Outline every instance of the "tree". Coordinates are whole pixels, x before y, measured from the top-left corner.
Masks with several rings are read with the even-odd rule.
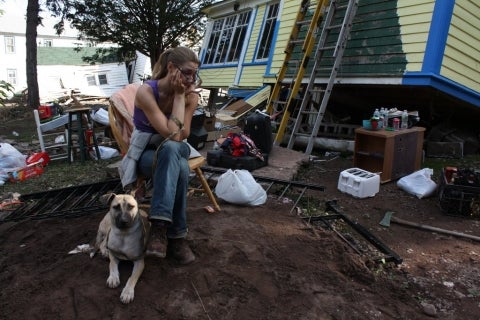
[[[36,40],[37,34],[37,27],[41,22],[39,15],[40,10],[38,0],[28,0],[27,11],[26,38],[26,72],[28,92],[27,105],[32,109],[36,108],[40,105],[39,90],[37,78],[37,44]]]
[[[211,4],[214,0],[121,0],[117,1],[95,0],[72,1],[46,0],[50,10],[60,17],[61,21],[56,25],[58,32],[63,29],[65,21],[69,21],[73,27],[80,32],[80,39],[96,42],[111,42],[119,45],[124,55],[131,55],[136,50],[150,57],[152,67],[162,52],[168,48],[178,46],[181,41],[187,41],[192,44],[198,43],[204,26],[203,15],[199,8]]]
[[[9,83],[3,80],[0,80],[0,107],[4,106],[7,99],[9,93],[13,93],[13,86]]]

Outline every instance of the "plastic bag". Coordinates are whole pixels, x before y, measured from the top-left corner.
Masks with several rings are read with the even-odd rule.
[[[120,154],[118,150],[117,149],[103,146],[98,146],[99,151],[100,153],[101,159],[106,160],[104,159],[109,159],[120,156]],[[97,160],[97,155],[94,149],[93,148],[90,152],[90,155],[92,159]]]
[[[9,178],[9,172],[15,171],[17,169],[22,168],[26,166],[26,156],[19,152],[16,148],[11,145],[7,143],[0,143],[0,185],[3,185]]]
[[[407,192],[416,196],[420,199],[427,197],[431,195],[436,191],[437,185],[431,178],[433,174],[433,169],[428,168],[424,168],[402,178],[397,181],[397,186],[401,189]]]
[[[102,108],[99,108],[97,112],[95,112],[92,118],[95,121],[106,126],[110,125],[109,124],[109,118],[108,111]]]
[[[267,196],[266,191],[255,180],[249,171],[242,169],[233,171],[229,169],[219,177],[215,190],[216,195],[221,199],[234,204],[254,206],[263,204],[266,202]]]

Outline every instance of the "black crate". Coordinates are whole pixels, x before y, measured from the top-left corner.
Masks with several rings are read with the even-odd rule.
[[[442,171],[440,179],[439,196],[439,201],[441,209],[445,214],[452,215],[470,217],[480,218],[480,171],[469,169],[459,169],[455,173],[452,180],[450,177],[451,173],[447,173],[445,167]]]

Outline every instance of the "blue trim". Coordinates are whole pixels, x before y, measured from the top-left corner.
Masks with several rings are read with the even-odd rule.
[[[441,67],[445,49],[451,20],[455,3],[455,0],[442,0],[440,1],[435,1],[434,11],[433,9],[432,19],[429,32],[424,59],[421,72],[426,73],[430,72],[439,75]]]
[[[248,63],[244,63],[243,66],[253,66],[266,65],[267,63],[267,61],[262,61],[260,62],[254,62]]]
[[[239,82],[241,82],[244,69],[245,63],[246,52],[248,51],[249,44],[251,40],[255,21],[258,14],[258,10],[257,9],[253,10],[254,14],[251,15],[251,20],[249,21],[249,25],[246,29],[250,31],[248,35],[248,39],[246,42],[246,46],[242,49],[244,50],[243,55],[243,61],[239,62],[236,66],[240,68]]]
[[[480,92],[471,89],[461,85],[449,79],[434,73],[416,72],[409,72],[404,75],[402,83],[403,85],[422,86],[429,86],[462,100],[472,104],[473,106],[480,107]]]
[[[261,59],[256,59],[256,55],[257,56],[260,44],[260,38],[263,34],[265,26],[266,18],[267,20],[268,5],[266,5],[265,8],[263,15],[263,20],[260,28],[260,32],[256,40],[256,43],[252,58],[252,63],[256,62],[257,61]]]
[[[249,89],[233,88],[229,88],[227,93],[229,94],[227,95],[237,98],[241,98],[245,100],[253,96],[266,87],[268,85],[264,85],[260,87],[255,89]]]
[[[270,48],[270,52],[268,56],[268,61],[267,66],[265,71],[265,75],[271,75],[271,72],[270,74],[273,59],[274,55],[275,45],[272,45]],[[276,44],[276,41],[278,34],[280,23],[279,19],[277,18],[273,37],[272,38],[272,44]]]
[[[200,70],[213,69],[218,69],[231,68],[238,67],[238,63],[234,63],[236,64],[217,64],[201,65]]]

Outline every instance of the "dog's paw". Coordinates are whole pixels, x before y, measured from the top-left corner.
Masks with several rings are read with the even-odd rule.
[[[119,286],[120,284],[120,280],[118,276],[119,275],[110,275],[107,280],[107,286],[110,288],[115,288]]]
[[[134,290],[133,288],[125,287],[122,291],[120,298],[121,302],[125,304],[127,304],[133,301],[134,299]]]

